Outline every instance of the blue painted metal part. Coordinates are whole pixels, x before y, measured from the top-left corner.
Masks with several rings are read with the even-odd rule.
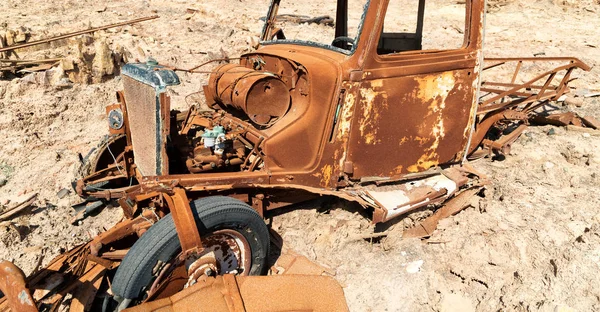
[[[157,94],[165,91],[166,87],[180,84],[179,78],[175,72],[157,64],[156,61],[151,60],[146,63],[129,63],[124,65],[121,70],[122,74],[149,85],[156,89]]]

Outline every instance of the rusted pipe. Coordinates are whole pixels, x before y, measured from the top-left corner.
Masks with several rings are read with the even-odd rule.
[[[2,261],[0,264],[0,290],[5,296],[12,311],[27,312],[37,312],[38,310],[29,290],[26,286],[24,273],[16,266],[12,263],[7,261]]]

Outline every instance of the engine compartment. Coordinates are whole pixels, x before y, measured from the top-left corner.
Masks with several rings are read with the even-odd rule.
[[[309,95],[308,73],[303,66],[291,60],[269,55],[247,55],[241,59],[239,64],[231,63],[222,64],[212,71],[208,83],[204,88],[206,105],[193,105],[186,113],[173,112],[171,118],[171,148],[168,148],[170,163],[170,173],[195,173],[233,171],[255,171],[264,168],[266,159],[264,148],[268,140],[287,130],[290,125],[299,121],[308,109]]]
[[[184,119],[177,122],[177,134],[173,136],[173,155],[169,155],[171,159],[179,155],[180,163],[185,163],[185,168],[180,168],[191,173],[199,173],[211,171],[252,171],[262,168],[263,162],[259,147],[264,138],[254,131],[249,130],[248,125],[222,110],[200,110],[194,105],[185,115]]]

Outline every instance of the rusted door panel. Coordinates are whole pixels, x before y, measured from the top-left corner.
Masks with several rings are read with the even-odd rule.
[[[353,178],[376,176],[395,176],[403,174],[422,171],[436,165],[458,160],[467,143],[468,127],[473,95],[472,69],[459,69],[438,73],[386,78],[362,81],[355,100],[356,109],[350,132],[347,161],[352,162],[354,171]]]

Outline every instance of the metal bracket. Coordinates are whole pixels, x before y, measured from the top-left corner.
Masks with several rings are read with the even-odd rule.
[[[163,193],[163,196],[169,208],[172,215],[177,233],[181,244],[182,252],[182,256],[185,257],[191,253],[195,253],[199,252],[203,249],[201,239],[192,210],[191,209],[185,190],[179,187],[173,188],[173,195]]]

